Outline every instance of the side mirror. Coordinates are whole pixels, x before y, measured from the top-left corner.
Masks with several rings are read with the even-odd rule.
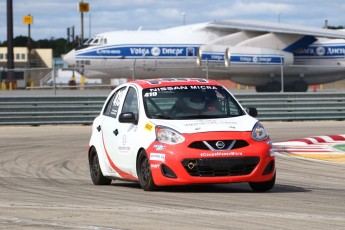
[[[250,116],[254,117],[257,117],[258,113],[257,109],[253,107],[248,107],[247,109],[246,107],[246,111]]]
[[[130,123],[137,124],[138,122],[133,112],[124,112],[126,113],[121,113],[119,116],[119,122],[124,123]]]

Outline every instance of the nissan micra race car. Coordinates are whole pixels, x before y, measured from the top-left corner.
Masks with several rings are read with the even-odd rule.
[[[170,78],[164,79],[138,80],[126,83],[113,90],[107,98],[99,116],[94,119],[88,154],[91,179],[95,185],[103,185],[110,184],[113,179],[138,181],[143,190],[148,191],[157,189],[161,186],[196,184],[207,184],[241,182],[249,182],[250,187],[255,191],[261,192],[269,190],[274,187],[276,174],[274,153],[271,141],[268,134],[260,122],[253,117],[257,109],[251,108],[246,112],[230,92],[217,82],[204,79]]]

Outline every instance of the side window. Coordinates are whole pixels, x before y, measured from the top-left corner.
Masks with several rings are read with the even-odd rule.
[[[138,99],[136,90],[132,87],[130,87],[126,96],[122,110],[122,113],[129,112],[133,112],[136,118],[138,118]]]
[[[215,107],[219,110],[220,110],[225,114],[229,115],[230,116],[237,116],[241,115],[241,111],[238,109],[240,109],[237,105],[233,98],[229,96],[224,95],[225,92],[222,92],[217,90],[216,93],[217,103],[214,103]]]
[[[119,109],[120,103],[124,93],[125,87],[122,88],[115,92],[111,99],[109,101],[105,109],[103,114],[109,116],[116,118]]]
[[[240,111],[238,106],[237,106],[233,100],[229,100],[229,104],[230,114],[232,116],[237,116],[241,115],[241,111]]]

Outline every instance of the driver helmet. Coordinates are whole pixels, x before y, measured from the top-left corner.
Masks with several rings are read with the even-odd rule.
[[[183,99],[187,107],[194,110],[200,110],[204,109],[205,105],[205,97],[201,94],[194,94],[196,95],[192,95],[185,97]]]

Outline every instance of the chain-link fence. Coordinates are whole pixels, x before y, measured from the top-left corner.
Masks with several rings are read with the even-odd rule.
[[[273,92],[287,92],[294,91],[298,92],[311,91],[345,91],[345,67],[340,67],[305,66],[261,65],[256,66],[248,65],[223,67],[216,64],[208,63],[202,66],[187,66],[183,63],[174,63],[174,68],[162,65],[158,62],[146,63],[133,62],[132,64],[118,68],[114,68],[106,67],[97,69],[83,68],[64,68],[60,65],[52,68],[19,68],[14,70],[0,69],[0,73],[1,91],[22,90],[24,89],[39,90],[45,89],[50,90],[69,89],[73,90],[82,89],[92,89],[113,88],[122,83],[130,80],[152,78],[173,78],[198,77],[216,80],[220,82],[232,91]]]

